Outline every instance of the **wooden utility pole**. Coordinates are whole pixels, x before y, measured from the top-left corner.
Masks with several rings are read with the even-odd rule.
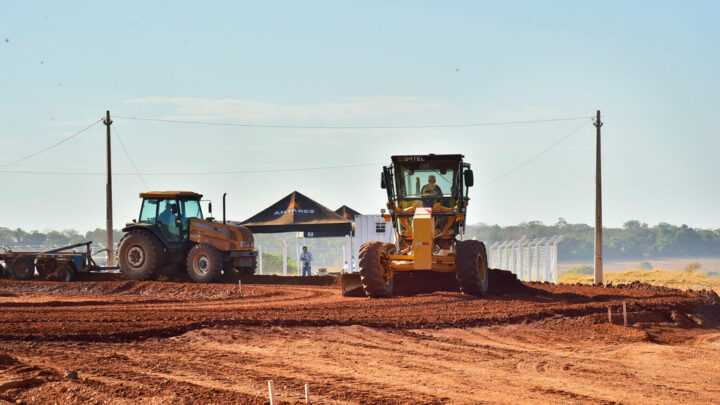
[[[602,199],[601,176],[601,128],[603,124],[601,121],[600,110],[597,110],[597,116],[594,124],[596,128],[596,209],[595,232],[595,249],[594,272],[594,284],[599,285],[603,283],[602,245]]]
[[[110,112],[106,110],[106,117],[103,123],[107,126],[106,137],[106,158],[107,168],[106,191],[106,217],[107,239],[107,252],[108,258],[106,266],[114,266],[114,249],[112,211],[112,184],[111,161],[111,132],[110,127],[112,123],[110,116]]]

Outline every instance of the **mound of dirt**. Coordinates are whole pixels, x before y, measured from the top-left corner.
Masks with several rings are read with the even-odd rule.
[[[0,352],[0,366],[11,366],[17,364],[17,360],[14,358],[10,356],[5,353]]]
[[[674,293],[682,291],[677,289],[663,286],[658,286],[638,281],[634,281],[628,284],[619,284],[613,287],[619,289],[631,289],[635,290],[656,292],[665,293]]]
[[[420,294],[425,294],[443,291],[454,292],[459,292],[459,283],[454,273],[445,273],[422,271],[409,271],[405,272],[399,272],[394,275],[393,284],[393,296],[410,296]],[[489,283],[488,294],[493,295],[502,295],[512,293],[527,293],[532,291],[533,289],[524,285],[512,272],[496,269],[489,269]],[[359,296],[364,296],[361,290]]]
[[[516,275],[509,271],[497,269],[489,269],[489,293],[495,295],[501,295],[511,293],[520,293],[527,292],[532,289],[521,282]]]

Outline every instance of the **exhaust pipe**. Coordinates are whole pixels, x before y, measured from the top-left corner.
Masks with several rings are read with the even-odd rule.
[[[226,197],[227,193],[224,193],[223,196],[223,224],[226,224]]]

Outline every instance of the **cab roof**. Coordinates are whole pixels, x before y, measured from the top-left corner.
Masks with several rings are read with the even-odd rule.
[[[139,194],[140,198],[167,199],[177,199],[198,200],[202,198],[202,195],[194,192],[188,191],[150,191]]]
[[[434,154],[429,154],[427,155],[395,155],[391,157],[393,163],[419,163],[433,161],[453,161],[462,162],[464,156],[461,154],[442,154],[438,155]]]

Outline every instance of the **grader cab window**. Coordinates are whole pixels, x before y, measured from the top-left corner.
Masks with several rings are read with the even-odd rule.
[[[405,188],[405,193],[404,197],[408,198],[439,197],[448,197],[452,196],[453,185],[454,181],[454,170],[415,170],[404,168],[401,172],[404,180],[399,184],[404,184]]]
[[[426,207],[432,207],[437,203],[449,208],[456,205],[458,188],[458,161],[432,161],[430,162],[416,162],[397,164],[394,169],[395,183],[395,192],[393,197],[397,199],[399,209],[408,209],[420,204]]]

